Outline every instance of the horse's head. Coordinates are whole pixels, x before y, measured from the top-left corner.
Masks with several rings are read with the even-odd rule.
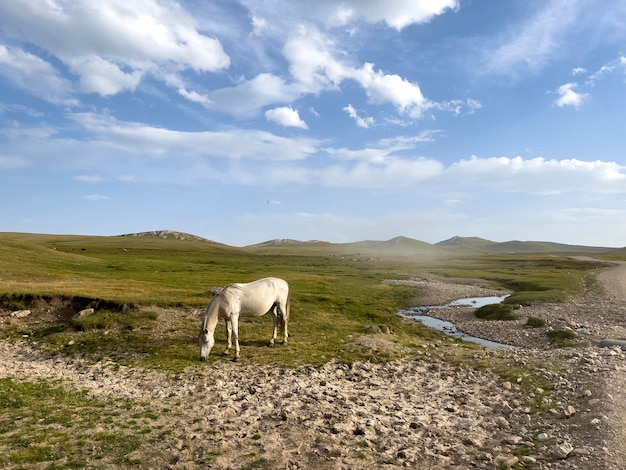
[[[215,342],[213,333],[212,335],[207,328],[202,328],[198,338],[198,342],[200,346],[200,360],[204,362],[207,358]]]

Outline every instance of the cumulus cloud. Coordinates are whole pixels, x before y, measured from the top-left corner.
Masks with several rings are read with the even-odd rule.
[[[308,129],[307,124],[301,119],[297,110],[295,110],[289,106],[290,107],[280,107],[271,109],[265,112],[266,119],[282,126],[289,127],[296,127],[304,129]]]
[[[280,0],[272,2],[260,2],[256,0],[240,0],[251,11],[254,18],[267,18],[272,17],[272,22],[276,23],[281,18],[274,18],[278,13],[282,18],[287,10],[290,18],[299,18],[302,22],[306,21],[317,20],[331,27],[346,26],[360,22],[377,23],[382,23],[399,31],[411,25],[427,23],[435,17],[458,9],[460,1],[456,0],[395,0],[391,2],[352,0],[301,0],[296,3],[286,0]]]
[[[579,93],[574,90],[578,85],[574,83],[567,83],[559,87],[556,92],[560,96],[554,103],[557,107],[572,106],[578,108],[584,102],[588,95],[587,93]]]
[[[369,22],[383,22],[392,28],[400,30],[412,24],[426,23],[436,16],[443,14],[446,10],[458,8],[458,1],[454,0],[402,0],[391,2],[365,2],[358,0],[345,0],[338,2],[331,0],[325,0],[325,4],[330,4],[333,8],[330,14],[330,21],[339,24],[346,24],[351,21],[362,19]]]
[[[290,71],[295,80],[309,93],[316,93],[325,89],[336,89],[346,80],[356,81],[364,90],[370,102],[374,104],[391,104],[396,107],[399,112],[406,114],[413,118],[420,118],[426,110],[436,107],[434,103],[424,97],[418,84],[410,82],[396,74],[386,74],[379,70],[375,70],[375,65],[371,63],[366,63],[360,68],[344,64],[335,58],[340,53],[336,49],[336,45],[316,28],[310,27],[302,27],[287,42],[284,49],[284,54],[290,64]]]
[[[419,85],[410,82],[395,74],[385,74],[380,71],[374,70],[374,64],[366,63],[361,69],[352,71],[352,75],[363,87],[370,101],[377,104],[386,103],[390,103],[396,106],[401,113],[406,113],[413,117],[417,118],[421,117],[424,111],[435,106],[423,96]]]
[[[231,61],[218,40],[200,33],[193,18],[176,3],[165,3],[152,0],[114,0],[95,4],[88,0],[79,0],[71,2],[50,2],[43,0],[36,0],[23,4],[15,2],[0,2],[0,9],[5,33],[16,41],[34,45],[65,65],[78,77],[82,93],[96,92],[106,96],[135,88],[144,75],[151,74],[158,79],[164,79],[161,75],[164,68],[174,72],[189,70],[201,72],[214,72],[228,67]],[[42,75],[37,85],[53,94],[58,94],[59,80],[50,82],[50,78],[58,77],[59,73],[51,64],[46,65],[53,73]],[[22,74],[28,74],[27,64],[22,63]],[[61,91],[68,91],[66,83]],[[38,89],[31,84],[30,89]],[[22,56],[28,54],[22,50]]]
[[[446,174],[460,183],[480,184],[512,192],[525,192],[537,194],[558,194],[566,192],[591,190],[601,192],[625,192],[623,184],[626,179],[626,167],[613,162],[595,161],[583,161],[576,159],[546,159],[542,157],[527,159],[520,157],[503,157],[481,158],[473,156],[468,160],[461,160],[453,164],[446,170]]]
[[[320,32],[317,27],[300,25],[287,41],[283,49],[284,56],[288,60],[290,72],[294,79],[303,87],[303,92],[316,93],[325,89],[336,88],[348,75],[346,67],[335,58],[338,53],[335,43],[329,38]]]
[[[99,57],[94,56],[77,59],[72,61],[72,66],[75,70],[80,71],[80,77],[79,81],[81,93],[97,93],[103,96],[110,96],[125,91],[134,91],[141,79],[142,73],[136,70],[128,73],[123,71],[117,64],[104,60]]]

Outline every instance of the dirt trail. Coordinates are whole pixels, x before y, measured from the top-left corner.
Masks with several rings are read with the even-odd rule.
[[[623,371],[616,371],[612,375],[611,379],[607,382],[607,388],[606,393],[611,399],[608,406],[612,425],[611,440],[611,445],[615,450],[615,460],[616,468],[626,468],[626,373]],[[606,293],[606,301],[613,304],[626,305],[626,262],[618,262],[616,266],[605,270],[599,274],[598,278]],[[626,322],[626,317],[622,317],[622,323]]]
[[[149,402],[156,411],[177,407],[175,415],[163,413],[153,424],[174,430],[171,434],[134,452],[140,468],[211,468],[224,469],[251,468],[261,462],[272,468],[311,469],[374,468],[493,468],[520,465],[524,468],[609,470],[626,468],[626,382],[625,355],[618,349],[599,348],[588,344],[567,351],[525,348],[508,351],[486,350],[476,353],[487,357],[504,356],[521,363],[547,359],[559,360],[565,367],[561,372],[541,368],[537,371],[553,384],[558,400],[543,411],[532,412],[543,392],[524,388],[524,377],[508,381],[490,371],[480,370],[444,360],[454,346],[434,344],[404,360],[382,365],[360,363],[349,366],[332,362],[320,368],[283,369],[272,367],[245,367],[225,361],[193,369],[187,374],[173,374],[118,366],[111,362],[93,362],[79,358],[50,357],[26,342],[0,342],[0,376],[26,380],[40,378],[61,379],[97,398],[124,398]],[[593,292],[565,307],[555,306],[557,318],[570,315],[587,324],[591,337],[622,331],[626,297],[626,263],[620,263],[599,273],[602,292]],[[440,300],[447,295],[476,296],[477,286],[429,280],[433,299],[438,288]],[[613,325],[600,325],[595,314],[601,303],[602,321],[613,321]],[[372,347],[384,347],[385,339],[375,334]],[[554,315],[549,306],[535,314]],[[113,467],[101,461],[93,463],[100,468]]]

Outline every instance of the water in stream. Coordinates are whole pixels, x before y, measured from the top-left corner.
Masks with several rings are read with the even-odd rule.
[[[446,334],[453,337],[480,344],[484,346],[499,348],[514,348],[514,346],[495,342],[468,335],[459,330],[453,323],[435,318],[428,315],[426,313],[433,310],[458,306],[468,306],[478,308],[486,305],[500,303],[508,296],[481,297],[469,298],[460,299],[441,306],[424,306],[403,310],[399,313],[410,319],[419,321],[428,327],[433,328]]]

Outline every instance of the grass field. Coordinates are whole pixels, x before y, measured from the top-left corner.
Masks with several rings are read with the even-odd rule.
[[[271,329],[271,318],[247,319],[240,324],[242,365],[273,364],[287,367],[314,366],[336,359],[341,362],[393,360],[431,342],[455,342],[415,322],[408,322],[395,313],[420,295],[413,287],[386,285],[384,279],[407,279],[426,275],[487,280],[495,287],[514,292],[506,301],[513,303],[558,302],[577,294],[583,284],[591,282],[601,261],[574,259],[563,253],[481,253],[474,250],[431,250],[403,254],[396,242],[393,247],[376,244],[341,249],[328,243],[236,248],[200,240],[179,240],[144,237],[91,237],[0,233],[0,314],[30,308],[33,314],[21,319],[0,316],[0,337],[8,341],[27,341],[65,361],[79,356],[90,363],[102,360],[114,365],[164,370],[173,374],[201,374],[207,365],[198,361],[197,337],[200,319],[199,312],[211,299],[210,287],[235,282],[244,282],[271,275],[288,280],[291,290],[290,344],[265,348]],[[133,466],[147,468],[168,457],[152,453],[153,444],[169,437],[170,429],[157,419],[172,410],[155,411],[149,404],[127,400],[97,400],[63,382],[46,380],[29,381],[0,377],[0,464],[5,468],[68,468]],[[481,369],[488,368],[511,381],[524,374],[526,387],[550,388],[534,371],[549,366],[545,363],[520,365],[500,358],[474,355],[477,346],[467,343],[444,358]],[[403,347],[376,349],[361,346],[358,338],[384,324],[395,331],[384,338]],[[209,364],[230,360],[219,354],[225,335],[220,327]],[[94,314],[75,319],[76,311],[94,306]],[[606,255],[607,259],[624,259],[624,253],[618,250]],[[416,245],[401,239],[405,247]]]
[[[198,311],[211,301],[210,287],[235,282],[245,282],[267,276],[280,276],[290,283],[292,310],[290,329],[293,339],[290,344],[272,349],[255,347],[267,342],[271,326],[271,318],[247,319],[241,325],[242,360],[246,361],[287,365],[320,364],[333,358],[348,362],[361,359],[387,360],[399,353],[377,353],[359,346],[354,341],[373,325],[387,325],[395,331],[392,340],[410,348],[430,341],[439,335],[417,323],[405,321],[395,313],[418,294],[413,287],[383,285],[383,279],[406,279],[432,273],[443,276],[488,280],[494,287],[514,291],[506,302],[525,303],[563,300],[577,293],[586,277],[591,276],[599,262],[577,260],[564,255],[528,254],[481,254],[474,251],[404,256],[400,252],[381,249],[383,256],[358,253],[341,253],[331,244],[306,245],[292,244],[281,247],[236,248],[201,240],[181,240],[152,237],[95,237],[0,233],[0,307],[6,311],[33,308],[44,304],[50,310],[71,306],[72,313],[93,305],[97,313],[81,319],[72,319],[69,313],[59,319],[34,314],[32,319],[3,329],[3,336],[26,337],[62,354],[85,354],[159,367],[181,369],[197,360],[196,339],[199,323]],[[217,353],[224,335],[220,326],[217,331]],[[226,360],[213,352],[211,361]]]

